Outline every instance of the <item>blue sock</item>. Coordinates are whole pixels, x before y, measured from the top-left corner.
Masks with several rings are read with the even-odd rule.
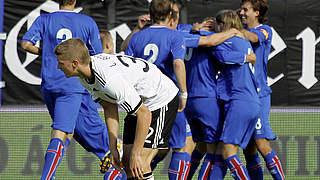
[[[201,160],[204,156],[206,154],[203,154],[196,150],[195,149],[192,153],[191,158],[191,164],[189,172],[187,179],[187,180],[191,180],[199,165]]]
[[[238,155],[235,155],[231,156],[226,159],[225,158],[225,162],[230,170],[231,171],[231,175],[234,179],[239,180],[250,180],[250,178],[248,172],[246,168],[240,159]]]
[[[227,166],[223,159],[222,155],[214,154],[213,157],[213,165],[211,166],[211,170],[209,178],[210,180],[213,179],[224,179],[225,176],[227,172]]]
[[[273,178],[273,179],[278,180],[284,180],[285,178],[283,170],[281,164],[280,160],[274,151],[273,150],[265,156],[264,155],[264,159],[266,163],[266,165]]]
[[[104,176],[104,180],[126,180],[127,178],[126,173],[121,173],[121,172],[117,170],[112,166],[105,174]]]
[[[69,138],[66,138],[64,146],[64,154],[66,151],[68,146],[70,145],[71,141]],[[54,171],[54,172],[51,179],[55,179],[56,171]],[[62,161],[58,162],[60,163]],[[59,167],[59,163],[58,165]]]
[[[183,180],[185,175],[185,171],[186,163],[185,158],[186,160],[186,154],[183,152],[172,152],[171,161],[168,170],[168,174],[169,180]]]
[[[60,163],[63,157],[65,151],[64,148],[64,144],[62,140],[58,138],[52,138],[48,146],[45,156],[45,162],[42,173],[41,180],[49,180],[54,177],[56,169]]]
[[[211,168],[213,164],[213,156],[214,158],[213,154],[207,153],[203,161],[199,172],[198,179],[199,180],[205,180],[209,179]]]
[[[263,180],[263,168],[261,163],[260,158],[258,153],[257,153],[254,155],[245,156],[246,161],[246,165],[249,175],[251,179],[259,180]]]
[[[185,170],[185,178],[183,179],[186,179],[187,178],[190,171],[191,163],[191,157],[186,151],[185,153],[185,163],[186,161]]]

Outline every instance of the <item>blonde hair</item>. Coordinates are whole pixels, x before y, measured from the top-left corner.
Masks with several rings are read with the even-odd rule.
[[[55,55],[58,57],[59,57],[64,60],[72,61],[76,58],[78,59],[80,63],[85,64],[89,64],[90,62],[90,55],[87,47],[83,41],[81,39],[77,38],[71,38],[58,44],[54,50]]]
[[[242,23],[236,11],[230,10],[222,10],[217,14],[216,19],[217,23],[223,23],[223,31],[226,31],[231,29],[234,28],[240,31],[241,32],[245,31],[244,30]]]
[[[102,47],[103,50],[107,49],[106,44],[110,45],[114,45],[112,44],[113,42],[113,40],[110,32],[108,31],[103,31],[105,30],[101,31],[100,30],[100,35],[101,39]],[[113,48],[112,49],[113,51]]]

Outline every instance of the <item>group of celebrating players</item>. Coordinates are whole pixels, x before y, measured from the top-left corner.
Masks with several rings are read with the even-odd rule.
[[[45,162],[41,179],[47,180],[54,179],[56,170],[72,138],[88,151],[93,153],[101,160],[100,171],[105,173],[104,179],[155,179],[152,172],[171,149],[172,153],[168,174],[170,180],[192,179],[200,162],[204,158],[197,179],[223,179],[229,167],[233,179],[263,179],[263,169],[258,151],[264,159],[268,169],[274,179],[285,179],[279,158],[270,146],[269,141],[276,139],[269,124],[270,98],[271,89],[267,84],[267,60],[271,48],[272,32],[270,27],[264,24],[268,5],[266,0],[240,0],[241,7],[238,11],[222,10],[215,17],[205,18],[202,22],[191,25],[179,24],[179,3],[171,0],[153,0],[150,5],[150,14],[139,16],[138,25],[125,41],[121,47],[125,54],[115,54],[111,36],[108,32],[100,32],[93,19],[85,15],[74,12],[76,0],[59,0],[60,11],[39,16],[22,39],[22,48],[31,53],[42,55],[41,91],[53,122],[51,139],[45,155]],[[119,124],[118,107],[128,113],[124,120],[123,141],[123,154],[121,158],[118,147]],[[96,102],[102,106],[106,123],[102,122],[98,114]],[[239,159],[238,147],[243,149],[246,165]],[[42,40],[42,49],[36,46],[38,40]],[[153,25],[146,27],[147,21],[152,21]]]

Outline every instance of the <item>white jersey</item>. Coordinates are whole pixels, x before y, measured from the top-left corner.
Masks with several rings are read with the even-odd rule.
[[[103,53],[91,57],[91,67],[94,78],[94,82],[89,82],[87,79],[79,78],[80,83],[91,93],[93,99],[97,102],[100,100],[104,100],[108,102],[117,104],[128,113],[135,113],[141,105],[142,103],[146,105],[151,112],[162,107],[170,102],[178,93],[178,89],[172,81],[157,68],[157,66],[142,59],[119,54],[107,54]]]

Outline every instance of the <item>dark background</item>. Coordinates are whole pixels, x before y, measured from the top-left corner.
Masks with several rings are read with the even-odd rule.
[[[320,85],[319,81],[309,89],[300,84],[298,81],[302,73],[302,39],[297,40],[297,35],[308,27],[315,33],[315,39],[319,38],[320,24],[320,1],[316,0],[280,0],[269,0],[268,24],[273,27],[284,41],[287,47],[271,59],[268,66],[269,71],[269,75],[272,79],[282,72],[284,77],[272,85],[272,106],[320,106]],[[148,12],[148,0],[105,0],[104,2],[97,0],[78,0],[77,6],[83,7],[82,13],[89,15],[95,19],[100,29],[104,29],[109,30],[121,24],[126,23],[132,30],[136,24],[137,17]],[[43,101],[39,90],[39,86],[28,84],[16,78],[9,70],[6,65],[2,56],[2,80],[6,82],[6,87],[2,89],[2,105],[42,105]],[[220,10],[225,9],[236,9],[240,7],[239,1],[233,0],[191,0],[182,2],[180,23],[192,23],[201,21],[204,17],[213,16]],[[40,5],[46,0],[35,0],[31,1],[27,0],[4,0],[4,25],[3,32],[9,33],[16,23]],[[20,41],[27,29],[26,23],[18,34],[17,46],[17,50],[21,61],[23,62],[26,56],[24,51],[20,47]],[[320,80],[320,47],[317,43],[315,54],[315,77]],[[40,76],[40,71],[41,59],[36,60],[27,66],[28,71],[37,76]],[[117,36],[117,51],[123,40]],[[48,13],[44,11],[40,13]],[[310,47],[314,46],[311,43]]]

